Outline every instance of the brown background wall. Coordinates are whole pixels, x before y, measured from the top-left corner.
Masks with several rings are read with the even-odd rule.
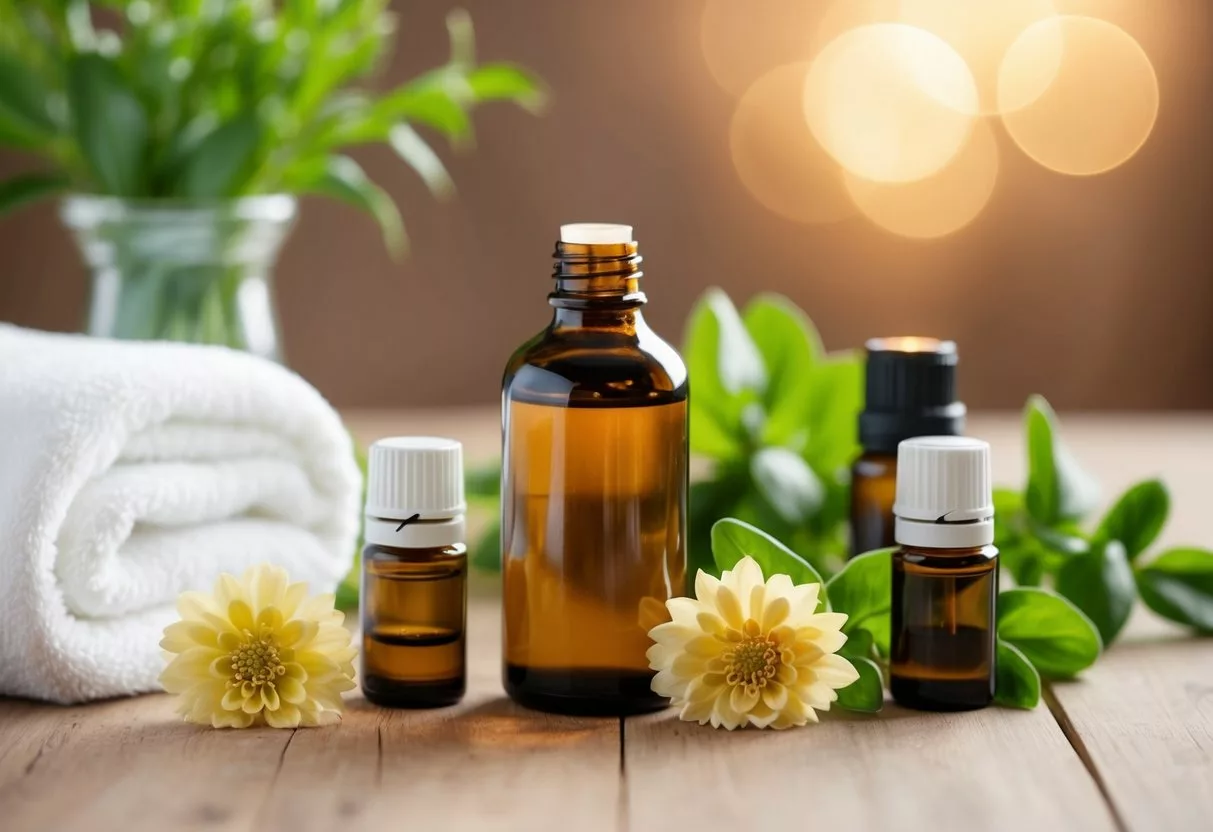
[[[370,221],[342,206],[310,201],[279,266],[278,285],[289,362],[341,406],[491,402],[509,351],[547,321],[548,256],[561,221],[596,220],[632,222],[645,257],[651,322],[674,340],[694,299],[707,285],[723,285],[739,303],[759,289],[786,293],[810,312],[830,348],[854,347],[873,334],[943,334],[961,343],[963,396],[977,407],[1018,407],[1029,392],[1042,392],[1061,408],[1212,408],[1213,400],[1213,12],[1207,0],[1058,0],[1062,10],[1096,12],[1128,29],[1147,51],[1158,73],[1162,105],[1153,135],[1134,160],[1107,175],[1086,179],[1051,174],[1028,160],[1001,134],[1002,168],[994,199],[973,225],[940,242],[897,239],[857,219],[830,226],[799,226],[766,211],[740,185],[729,158],[728,129],[734,101],[712,82],[700,49],[701,2],[692,0],[469,0],[483,60],[512,58],[532,68],[550,83],[553,106],[538,120],[508,105],[485,109],[477,116],[478,149],[469,155],[444,152],[460,189],[457,202],[435,204],[414,176],[385,149],[355,154],[400,201],[415,247],[403,265],[389,260]],[[72,330],[83,317],[85,275],[50,205],[0,221],[0,318],[42,328]],[[399,80],[445,60],[444,2],[395,3],[401,15],[398,52],[388,80]],[[19,168],[20,161],[0,157],[0,174]]]

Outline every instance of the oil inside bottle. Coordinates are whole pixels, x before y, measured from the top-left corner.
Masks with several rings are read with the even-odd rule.
[[[985,707],[993,701],[994,691],[995,624],[993,616],[997,594],[997,550],[992,546],[963,549],[920,549],[906,546],[893,554],[893,606],[890,689],[897,701],[912,707],[931,710],[960,710]]]
[[[896,456],[877,453],[867,453],[857,459],[852,469],[851,540],[852,556],[876,549],[895,546],[893,513],[896,485]]]
[[[664,601],[683,592],[685,581],[684,547],[686,400],[657,405],[624,407],[565,407],[516,401],[507,403],[509,445],[503,532],[506,636],[506,686],[518,700],[551,710],[612,713],[656,709],[667,704],[649,689],[652,676],[645,654],[650,644],[646,631],[667,618]]]
[[[465,586],[467,566],[465,545],[457,544],[435,549],[409,549],[371,545],[364,550],[362,599],[363,659],[362,686],[368,701],[394,707],[430,707],[456,703],[465,693]]]

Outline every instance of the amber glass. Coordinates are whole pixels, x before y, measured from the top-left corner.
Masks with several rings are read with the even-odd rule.
[[[997,549],[993,546],[959,549],[927,549],[904,546],[893,554],[893,582],[890,687],[894,699],[906,706],[928,710],[964,710],[985,707],[993,701],[995,685],[995,609],[998,588]]]
[[[851,556],[875,549],[894,546],[893,506],[895,498],[897,461],[895,455],[869,452],[860,457],[853,465],[852,475],[851,530]]]
[[[362,616],[363,645],[361,682],[365,697],[376,704],[392,707],[435,707],[456,703],[463,697],[466,686],[465,657],[466,581],[467,567],[466,548],[462,543],[440,548],[408,549],[369,544],[363,551]]]
[[[685,526],[687,483],[687,372],[678,354],[649,328],[639,310],[645,299],[638,286],[636,245],[558,245],[555,290],[548,300],[556,311],[549,327],[521,347],[507,365],[503,388],[502,542],[504,577],[504,685],[510,696],[524,705],[550,711],[586,714],[622,714],[658,709],[667,703],[651,691],[647,631],[665,617],[664,601],[685,592]]]

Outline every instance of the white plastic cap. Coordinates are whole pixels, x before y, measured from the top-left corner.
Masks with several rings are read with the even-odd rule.
[[[368,517],[403,520],[417,514],[424,520],[449,519],[463,514],[465,510],[462,446],[458,441],[439,437],[391,437],[377,441],[370,447],[365,512]]]
[[[896,498],[893,510],[895,517],[895,538],[898,543],[933,548],[961,548],[987,545],[993,541],[993,507],[989,444],[982,440],[956,436],[915,437],[902,441],[898,447]]]
[[[617,244],[633,242],[633,227],[629,225],[601,223],[575,223],[562,225],[560,241],[565,243],[582,244]]]

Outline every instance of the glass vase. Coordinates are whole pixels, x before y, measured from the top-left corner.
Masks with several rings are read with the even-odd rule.
[[[142,201],[80,195],[64,200],[60,216],[74,235],[92,275],[86,330],[91,335],[124,339],[163,340],[225,345],[281,362],[282,356],[271,269],[298,210],[295,198],[283,195],[258,196],[212,203]]]

